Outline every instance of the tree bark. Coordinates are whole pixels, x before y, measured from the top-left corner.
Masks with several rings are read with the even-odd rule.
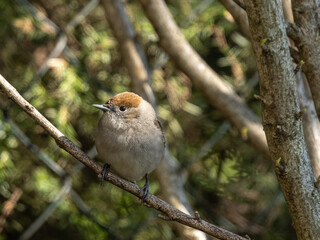
[[[306,76],[299,71],[296,75],[296,80],[298,88],[300,106],[301,110],[301,116],[303,124],[304,135],[306,140],[308,151],[314,173],[317,178],[320,176],[320,126],[319,121],[310,89],[309,85],[306,79]],[[282,4],[284,13],[285,20],[290,23],[293,23],[293,17],[291,0],[282,0]],[[295,48],[294,42],[289,38],[289,43],[292,48]]]
[[[297,76],[297,83],[300,100],[300,106],[301,112],[300,112],[303,123],[304,134],[306,141],[309,155],[311,162],[312,167],[316,178],[320,178],[320,147],[319,149],[320,143],[320,126],[319,121],[314,104],[309,86],[305,76],[300,72],[299,72]]]
[[[304,81],[305,76],[299,72],[296,76],[297,76],[298,89],[301,109],[304,110],[301,117],[303,121],[303,127],[308,149],[308,151],[315,176],[318,178],[320,175],[320,148],[317,146],[320,146],[320,127],[319,120],[312,97],[308,83]],[[235,4],[233,0],[219,0],[225,7],[235,19],[240,19],[236,22],[241,21],[240,27],[247,37],[250,38],[249,26],[248,25],[247,13],[243,11],[239,5]],[[291,0],[282,0],[282,4],[285,20],[290,23],[293,23],[293,17],[291,4]],[[291,47],[290,50],[291,57],[297,62],[299,63],[301,59],[298,51],[295,50],[294,42],[290,39],[289,43]],[[240,12],[245,13],[240,15]],[[249,32],[249,34],[245,33]]]
[[[292,0],[292,4],[294,20],[295,24],[293,27],[295,32],[294,35],[290,35],[299,50],[301,58],[304,62],[302,69],[306,76],[308,80],[310,88],[313,98],[317,112],[318,117],[320,118],[320,49],[319,44],[320,36],[319,38],[320,16],[320,5],[319,0]]]
[[[253,46],[256,57],[262,98],[262,119],[274,168],[293,219],[293,225],[297,233],[298,239],[319,239],[320,233],[320,211],[319,207],[320,196],[319,191],[314,185],[315,180],[308,155],[302,127],[302,120],[296,117],[300,110],[297,89],[291,60],[289,50],[282,10],[281,1],[277,0],[268,1],[260,0],[253,1],[249,0],[245,0],[245,4],[248,15]]]

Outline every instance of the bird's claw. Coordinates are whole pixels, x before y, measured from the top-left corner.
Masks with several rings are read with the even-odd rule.
[[[142,192],[143,193],[143,197],[141,198],[141,202],[144,203],[148,195],[149,191],[149,186],[144,185],[141,189],[140,187],[139,194]]]
[[[141,202],[144,203],[148,195],[149,191],[148,176],[146,173],[146,181],[145,185],[141,188],[140,187],[139,194],[142,193],[143,193],[143,197],[141,198]]]
[[[110,164],[106,164],[108,163],[104,164],[102,169],[100,173],[101,177],[101,181],[100,183],[102,186],[102,183],[105,179],[106,175],[107,176],[110,169]]]

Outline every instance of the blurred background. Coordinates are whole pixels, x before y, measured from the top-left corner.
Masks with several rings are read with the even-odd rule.
[[[158,37],[138,1],[125,1],[126,10],[136,30],[138,39],[144,48],[152,74],[152,86],[157,100],[159,115],[162,120],[169,149],[179,163],[180,170],[186,177],[185,192],[193,209],[198,211],[203,219],[240,234],[247,234],[253,239],[296,239],[289,214],[270,162],[245,141],[246,133],[239,134],[206,99],[193,85],[189,78],[176,67],[159,46]],[[117,41],[108,23],[104,9],[98,0],[16,1],[0,0],[0,73],[32,104],[64,134],[97,161],[95,156],[93,133],[101,113],[90,105],[96,103],[103,103],[114,94],[131,90],[130,79],[120,54]],[[15,104],[8,100],[5,94],[0,93],[0,239],[139,239],[180,239],[171,222],[158,219],[156,210],[143,207],[136,197],[106,182],[100,185],[97,176],[59,148],[51,137]],[[189,0],[185,1],[166,1],[172,15],[190,44],[213,69],[230,84],[256,114],[260,117],[260,102],[253,97],[259,90],[254,57],[250,42],[242,35],[232,17],[217,0]],[[161,188],[152,173],[150,191],[161,198]]]

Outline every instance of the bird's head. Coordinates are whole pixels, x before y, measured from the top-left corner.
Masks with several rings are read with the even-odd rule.
[[[111,98],[104,104],[93,104],[93,106],[103,111],[104,113],[103,117],[111,124],[124,127],[123,125],[147,121],[154,121],[155,117],[156,117],[155,112],[152,106],[142,98],[136,94],[131,92],[124,92],[119,94],[118,94]]]

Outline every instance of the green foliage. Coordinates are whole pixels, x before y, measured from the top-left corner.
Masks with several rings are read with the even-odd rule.
[[[194,208],[200,212],[202,218],[231,229],[236,232],[247,233],[254,239],[295,239],[289,216],[282,198],[276,198],[280,192],[270,164],[244,140],[247,133],[245,128],[240,134],[231,128],[204,156],[192,160],[202,146],[214,135],[225,120],[223,116],[209,104],[204,96],[194,87],[189,79],[169,60],[153,71],[152,83],[159,105],[159,114],[162,119],[170,151],[181,165],[181,171],[187,172],[186,193]],[[90,106],[95,103],[103,103],[115,93],[130,90],[130,79],[119,52],[118,44],[107,23],[103,8],[98,6],[73,30],[68,33],[68,49],[77,60],[74,64],[65,52],[47,62],[49,69],[42,78],[37,78],[37,72],[45,62],[47,57],[53,50],[59,36],[54,31],[16,2],[5,0],[0,2],[0,44],[0,72],[12,85],[62,132],[86,152],[94,145],[93,133],[101,113]],[[87,168],[72,175],[72,188],[90,208],[92,216],[87,216],[78,208],[70,194],[65,197],[54,212],[36,234],[34,239],[173,239],[179,238],[172,223],[160,220],[155,210],[144,207],[131,195],[107,183],[100,186],[97,177]],[[22,189],[23,194],[9,217],[0,240],[17,239],[49,205],[61,190],[64,180],[48,168],[31,149],[32,145],[25,146],[13,132],[4,112],[0,112],[0,210],[16,188]],[[170,10],[187,39],[195,49],[216,72],[222,76],[241,94],[255,70],[252,49],[224,8],[216,0],[211,3],[197,16],[188,22],[189,17],[201,2],[197,0],[185,1],[167,1]],[[73,173],[76,161],[58,148],[53,140],[25,113],[0,93],[0,108],[7,111],[9,117],[41,152],[49,157],[69,174]],[[127,11],[137,32],[137,38],[143,45],[151,66],[157,61],[162,52],[158,45],[158,37],[137,1],[126,1]],[[35,0],[31,3],[62,29],[89,1],[68,1],[63,0],[47,2]],[[247,95],[248,105],[260,115],[260,102],[251,97],[258,89],[252,89]],[[151,192],[161,197],[161,189],[151,174]],[[274,201],[273,207],[268,210],[268,206]],[[108,228],[99,227],[96,221]]]

